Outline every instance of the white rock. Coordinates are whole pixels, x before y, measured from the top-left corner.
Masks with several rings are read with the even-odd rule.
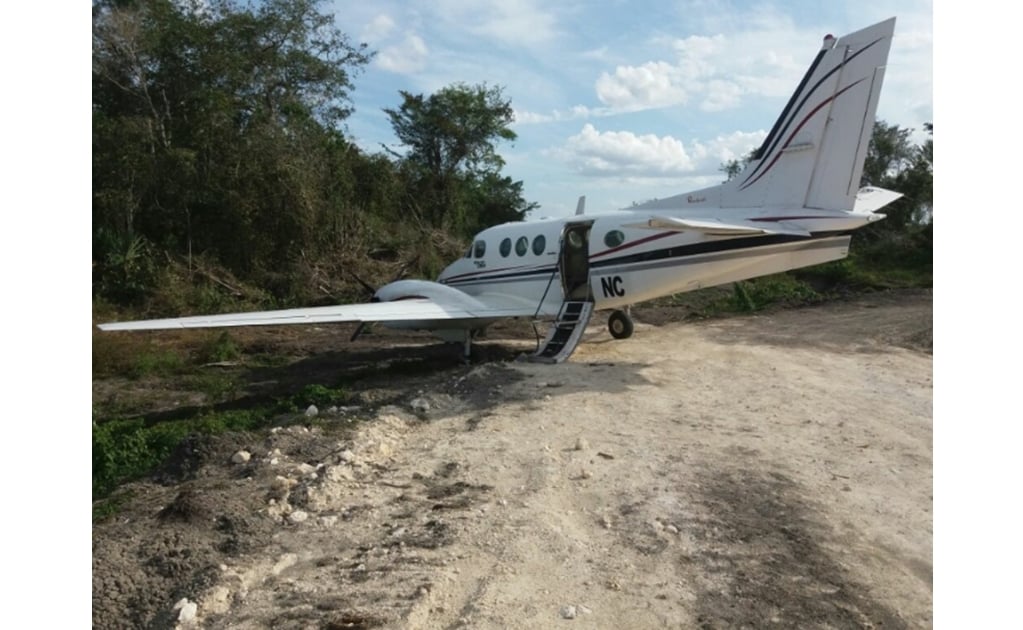
[[[344,463],[354,463],[356,457],[353,451],[346,449],[341,451],[339,455],[339,460]]]
[[[316,467],[304,462],[297,465],[295,470],[302,476],[307,476],[312,474],[316,472]]]
[[[232,463],[239,464],[247,463],[251,458],[251,454],[247,451],[243,450],[239,450],[233,455],[231,459]]]
[[[294,524],[302,523],[308,519],[308,513],[304,511],[300,510],[294,510],[288,517],[289,521]]]
[[[197,603],[189,601],[187,598],[183,598],[176,603],[173,610],[179,611],[178,618],[179,622],[187,623],[195,619],[198,607]]]
[[[430,403],[426,399],[422,398],[415,398],[410,402],[410,406],[413,411],[417,413],[424,413],[430,410]]]
[[[665,526],[665,530],[673,534],[674,534],[678,535],[679,531],[677,527],[671,524]]]
[[[314,405],[310,405],[305,412],[305,417],[315,417],[319,414],[318,408]]]
[[[340,409],[336,406],[332,406],[327,409],[327,413],[332,414],[337,414],[339,410]]]
[[[576,618],[577,614],[577,608],[573,605],[567,605],[562,607],[560,611],[562,618],[567,619],[572,619]]]

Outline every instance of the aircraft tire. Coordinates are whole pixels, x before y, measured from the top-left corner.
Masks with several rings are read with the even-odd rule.
[[[610,316],[608,322],[608,328],[611,335],[616,339],[626,339],[632,336],[634,329],[634,324],[631,318],[624,311],[618,310],[614,310]]]

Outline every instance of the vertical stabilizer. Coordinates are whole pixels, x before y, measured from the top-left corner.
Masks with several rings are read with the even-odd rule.
[[[632,206],[629,210],[677,210],[688,216],[708,216],[708,210],[733,208],[786,209],[812,208],[821,210],[850,211],[854,209],[865,157],[873,129],[881,86],[894,31],[895,17],[840,38],[825,37],[822,46],[763,143],[740,175],[720,185]]]
[[[722,192],[722,206],[727,207],[805,207],[836,210],[852,210],[873,126],[886,63],[894,30],[895,17],[840,38],[826,37],[822,48],[769,134],[743,173],[726,184]]]

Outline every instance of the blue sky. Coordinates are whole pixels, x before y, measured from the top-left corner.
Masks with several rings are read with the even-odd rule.
[[[378,53],[370,65],[355,80],[355,113],[348,121],[348,133],[366,150],[379,152],[381,144],[399,148],[382,108],[400,105],[399,90],[428,94],[453,83],[501,85],[515,108],[517,141],[499,145],[506,174],[523,181],[526,199],[542,204],[534,216],[559,216],[573,213],[578,195],[587,194],[587,211],[610,210],[716,183],[722,179],[719,165],[759,145],[817,51],[824,34],[842,35],[896,15],[896,32],[878,112],[879,118],[916,130],[915,140],[923,141],[923,123],[932,121],[932,5],[930,1],[818,2],[639,1],[439,0],[420,2],[334,0],[337,27]]]

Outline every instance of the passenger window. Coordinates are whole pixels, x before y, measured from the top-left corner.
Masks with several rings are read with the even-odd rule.
[[[616,230],[612,230],[605,235],[604,240],[605,245],[609,248],[615,248],[622,244],[626,240],[623,232]]]
[[[511,251],[512,243],[510,238],[506,238],[501,241],[499,248],[500,255],[503,257],[508,257]]]
[[[544,253],[545,249],[545,237],[542,235],[538,235],[533,242],[532,249],[534,254],[539,256]]]
[[[515,249],[518,256],[524,256],[528,249],[528,239],[523,236],[516,240],[516,245]]]
[[[474,258],[480,258],[484,256],[486,249],[486,244],[484,240],[479,240],[475,242],[474,249]]]

